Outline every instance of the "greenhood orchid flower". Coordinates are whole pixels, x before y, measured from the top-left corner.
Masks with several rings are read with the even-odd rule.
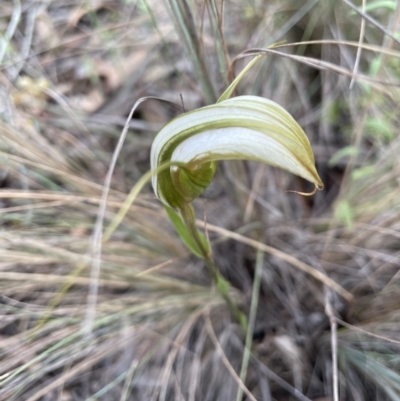
[[[180,209],[198,197],[209,185],[215,173],[216,161],[237,159],[258,161],[281,168],[306,179],[314,184],[316,189],[321,189],[323,184],[315,168],[314,156],[308,139],[301,127],[287,111],[275,102],[257,96],[241,96],[221,101],[213,105],[182,114],[163,127],[154,140],[151,150],[151,166],[152,170],[167,162],[171,162],[171,167],[153,176],[152,183],[156,195],[165,205],[175,209]]]
[[[154,173],[152,183],[156,196],[164,203],[167,213],[184,243],[196,255],[204,259],[220,293],[226,300],[232,312],[244,328],[247,326],[246,318],[229,296],[229,284],[221,275],[213,262],[210,248],[203,234],[196,229],[195,215],[191,202],[205,190],[213,178],[218,160],[252,160],[278,167],[304,178],[314,184],[315,190],[322,189],[323,184],[315,168],[314,156],[308,139],[301,127],[287,111],[275,102],[260,97],[250,96],[229,98],[241,75],[231,85],[216,104],[185,113],[174,119],[162,128],[154,140],[151,150],[151,169]],[[173,209],[180,211],[180,217]]]
[[[182,114],[165,125],[155,137],[151,150],[151,171],[143,176],[133,188],[123,206],[108,229],[104,236],[107,240],[121,221],[141,189],[150,177],[156,196],[161,200],[172,223],[186,246],[196,255],[204,259],[219,292],[224,298],[243,328],[247,328],[246,317],[237,307],[229,295],[229,283],[222,277],[214,263],[208,242],[202,233],[196,227],[195,213],[191,203],[207,188],[213,178],[218,160],[252,160],[278,167],[304,178],[314,184],[315,190],[310,195],[323,188],[323,184],[315,168],[314,156],[308,138],[300,126],[285,109],[273,101],[254,96],[242,96],[230,98],[237,85],[250,68],[260,59],[260,55],[254,58],[242,71],[226,90],[215,104]]]

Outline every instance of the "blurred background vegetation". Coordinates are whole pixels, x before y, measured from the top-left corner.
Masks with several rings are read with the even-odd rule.
[[[0,401],[151,400],[155,401],[306,400],[400,400],[400,134],[400,1],[303,0],[68,0],[1,0],[0,9]],[[244,50],[265,48],[283,39],[289,45],[265,56],[248,75],[236,93],[262,96],[278,102],[296,118],[310,139],[325,189],[309,199],[285,190],[310,191],[309,184],[280,170],[250,162],[221,162],[215,180],[196,205],[199,220],[206,220],[216,264],[232,286],[232,296],[244,312],[249,313],[255,272],[259,271],[261,284],[247,368],[242,363],[246,336],[214,289],[203,262],[191,256],[173,230],[165,213],[147,185],[111,239],[103,243],[99,270],[93,262],[93,233],[105,178],[112,155],[132,105],[142,96],[154,96],[180,104],[188,111],[213,102],[251,57],[232,62]],[[132,187],[149,168],[150,145],[159,129],[179,112],[174,107],[151,99],[138,107],[116,166],[104,217],[107,228]],[[329,278],[338,284],[339,294],[332,286]]]

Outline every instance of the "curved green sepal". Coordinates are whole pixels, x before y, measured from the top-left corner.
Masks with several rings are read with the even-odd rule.
[[[250,69],[256,64],[259,59],[265,55],[266,54],[262,54],[255,56],[253,60],[251,60],[248,64],[240,73],[228,87],[216,102],[217,103],[221,102],[230,98],[232,95],[237,86]],[[286,43],[286,40],[282,40],[274,43],[271,45],[267,47],[269,48],[273,48],[282,44]]]
[[[230,98],[232,95],[237,86],[242,79],[247,73],[257,62],[263,55],[259,55],[254,58],[254,59],[250,61],[247,65],[241,72],[228,87],[216,102],[217,103],[221,102]]]

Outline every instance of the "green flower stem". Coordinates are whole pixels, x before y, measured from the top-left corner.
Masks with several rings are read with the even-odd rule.
[[[217,290],[227,303],[231,312],[245,331],[247,331],[247,319],[244,313],[240,311],[236,304],[234,303],[229,294],[230,285],[228,281],[224,279],[215,265],[212,256],[210,249],[206,248],[204,243],[201,239],[200,235],[195,223],[195,213],[191,203],[185,203],[180,209],[183,220],[186,225],[202,256],[211,274]]]

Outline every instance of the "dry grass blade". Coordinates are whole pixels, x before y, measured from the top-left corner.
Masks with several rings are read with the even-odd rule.
[[[47,281],[52,284],[57,283],[62,283],[78,285],[86,286],[90,284],[92,278],[80,277],[75,277],[55,275],[45,274],[31,273],[9,272],[0,272],[0,279],[8,281],[29,281],[34,282],[43,283]],[[98,287],[109,287],[119,289],[127,289],[129,285],[125,283],[118,281],[108,280],[104,280],[98,279]]]
[[[264,365],[260,364],[260,369],[266,376],[280,385],[280,387],[284,389],[290,394],[297,399],[301,401],[312,401],[312,400],[304,395],[298,390],[290,385],[268,368]]]
[[[202,86],[204,95],[207,103],[213,103],[216,99],[215,90],[212,82],[210,78],[210,73],[205,59],[203,50],[196,27],[192,10],[192,4],[185,0],[168,0],[171,14],[176,28],[179,33],[193,66],[193,68]]]
[[[255,56],[261,54],[267,54],[278,55],[284,58],[296,61],[314,68],[324,71],[328,71],[345,76],[350,78],[354,75],[351,70],[338,66],[337,65],[323,60],[319,60],[314,58],[294,55],[283,53],[274,49],[249,49],[245,51],[239,55],[233,60],[232,64],[237,60],[249,56]],[[389,81],[371,77],[367,75],[363,74],[358,74],[353,78],[359,81],[366,82],[372,84],[378,84],[388,86],[400,86],[400,82],[396,81]]]
[[[88,359],[83,361],[49,384],[38,391],[33,395],[26,400],[29,401],[34,401],[38,400],[53,390],[64,384],[69,379],[87,370],[110,354],[115,353],[115,351],[119,349],[123,349],[133,339],[128,339],[128,341],[121,342],[120,344],[117,344],[113,341],[108,344],[105,344],[104,348],[98,351]]]
[[[400,40],[378,22],[370,16],[361,10],[358,9],[351,1],[347,0],[342,0],[343,4],[344,3],[352,9],[362,17],[362,18],[370,23],[380,30],[397,43],[400,44]]]
[[[242,363],[239,377],[242,383],[246,382],[246,378],[251,351],[252,340],[256,319],[257,305],[258,307],[261,279],[264,259],[264,255],[262,251],[258,251],[255,269],[255,274],[252,292],[252,295],[250,307],[250,312],[248,326],[244,348]],[[243,396],[243,390],[241,385],[237,392],[236,401],[241,401]]]
[[[362,43],[353,41],[345,40],[335,40],[324,39],[320,40],[311,40],[299,42],[286,43],[280,44],[275,45],[274,48],[282,48],[296,46],[312,45],[321,44],[319,45],[328,44],[342,46],[346,46],[360,48],[363,50],[367,50],[378,53],[378,54],[382,54],[395,57],[400,57],[400,51],[394,50],[393,49],[380,46],[369,43]]]
[[[98,212],[96,222],[94,228],[93,237],[91,247],[91,257],[92,261],[91,266],[91,283],[89,288],[88,301],[88,306],[85,324],[85,329],[89,334],[91,331],[91,327],[94,321],[96,310],[97,295],[101,261],[102,242],[103,230],[103,225],[111,183],[115,167],[127,135],[130,121],[132,118],[135,111],[140,104],[150,99],[163,100],[156,97],[149,96],[140,99],[135,103],[130,112],[113,154],[105,180]],[[172,104],[176,105],[172,102],[164,101]],[[179,108],[181,106],[175,106]]]
[[[91,281],[89,289],[87,314],[84,325],[87,333],[91,333],[93,323],[95,318],[97,298],[98,284],[100,269],[102,245],[103,222],[106,210],[108,195],[110,190],[111,182],[115,167],[129,128],[129,123],[132,118],[135,111],[138,106],[148,98],[140,98],[132,108],[113,154],[105,180],[95,226],[94,229],[91,247]]]
[[[338,351],[337,340],[337,323],[331,302],[330,298],[329,300],[330,295],[328,291],[326,291],[325,298],[325,312],[329,318],[330,322],[331,330],[331,340],[332,358],[333,394],[333,401],[339,401],[339,387],[338,366],[338,359],[337,355]]]
[[[359,332],[378,339],[381,340],[395,344],[399,344],[400,346],[400,341],[396,341],[396,340],[379,335],[366,330],[361,328],[362,327],[355,326],[348,323],[337,317],[335,317],[335,320],[341,325],[350,329],[351,330],[357,331]]]
[[[258,401],[247,388],[235,371],[226,356],[215,334],[211,321],[209,317],[209,313],[205,313],[204,316],[207,331],[210,338],[218,354],[226,368],[234,379],[238,385],[251,401]]]
[[[101,189],[101,186],[96,183],[90,181],[76,176],[76,175],[66,172],[62,171],[58,168],[51,167],[35,162],[28,160],[2,152],[0,152],[0,156],[3,156],[7,161],[10,160],[21,165],[28,165],[60,176],[78,184],[79,184],[96,189]]]
[[[203,227],[210,231],[215,232],[221,235],[235,240],[241,242],[261,251],[266,252],[279,258],[309,274],[322,283],[331,288],[350,302],[354,300],[353,295],[346,290],[340,285],[320,271],[288,254],[270,246],[261,243],[257,241],[239,234],[211,224],[202,222],[198,219],[197,224],[199,227]]]
[[[2,64],[6,51],[10,41],[14,35],[21,17],[22,11],[21,2],[18,0],[14,0],[14,5],[11,18],[6,30],[4,36],[1,41],[0,54],[0,65]]]
[[[359,46],[357,50],[357,54],[356,59],[354,66],[353,72],[353,76],[351,80],[349,88],[352,89],[353,86],[355,81],[354,82],[354,77],[357,73],[358,68],[361,56],[361,46],[363,41],[365,30],[365,19],[362,19],[361,22],[360,32],[359,41]],[[362,5],[362,13],[365,13],[365,10],[366,0],[363,0]]]

